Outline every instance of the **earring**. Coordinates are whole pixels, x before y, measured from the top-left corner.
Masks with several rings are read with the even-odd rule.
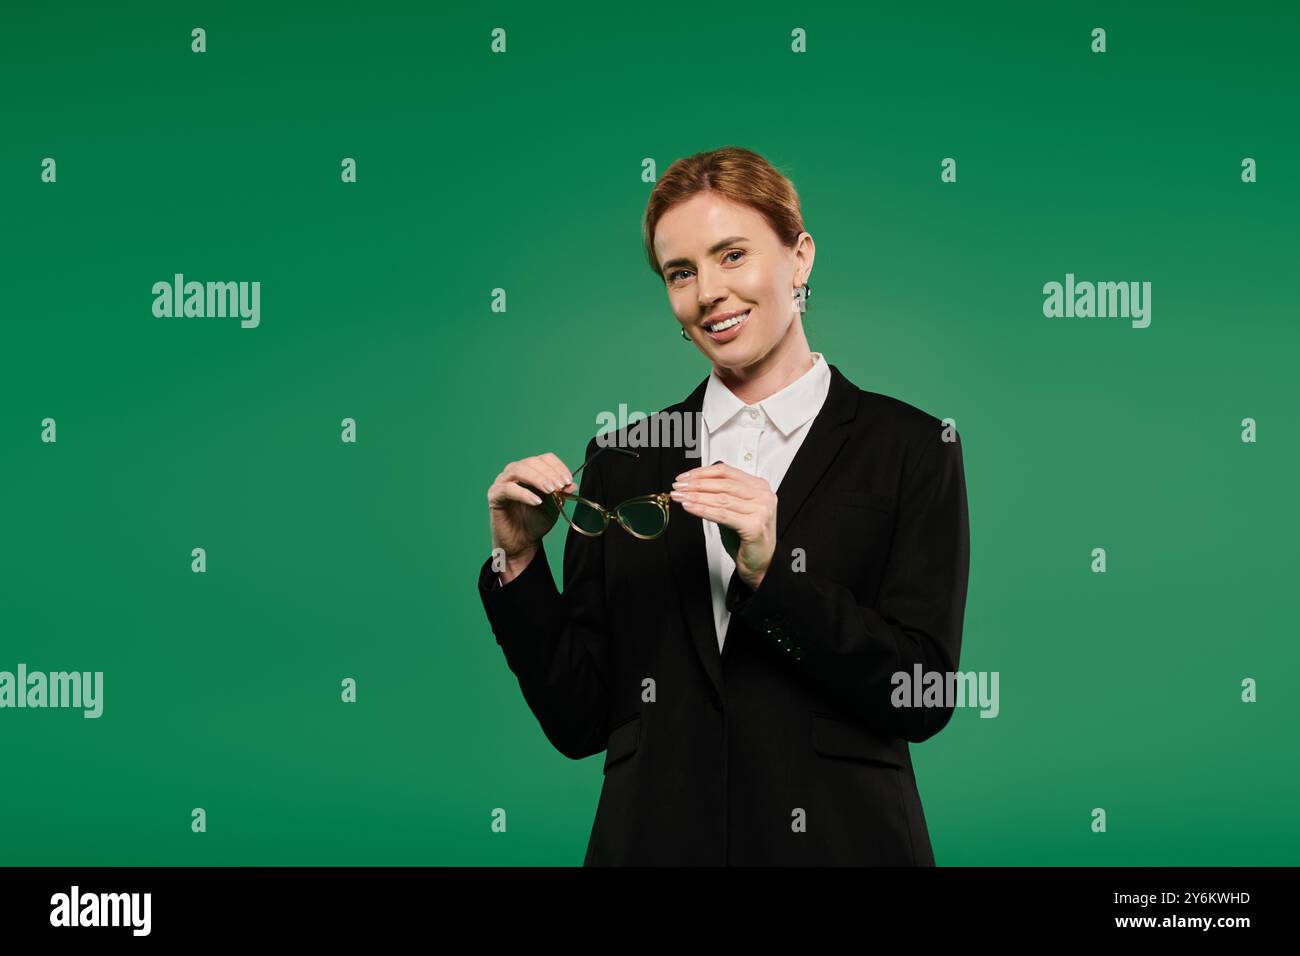
[[[685,331],[684,327],[680,329],[682,339],[690,342],[690,338]]]
[[[811,296],[811,287],[806,282],[801,289],[793,289],[793,297],[796,301],[795,310],[797,312],[805,311],[807,299]]]

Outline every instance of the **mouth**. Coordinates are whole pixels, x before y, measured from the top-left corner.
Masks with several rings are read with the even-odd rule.
[[[711,340],[717,342],[726,342],[736,338],[747,323],[751,310],[745,310],[740,312],[732,313],[704,324],[702,327]]]

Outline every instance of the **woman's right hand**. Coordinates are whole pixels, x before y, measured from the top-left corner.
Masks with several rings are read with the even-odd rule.
[[[560,514],[548,492],[555,491],[577,491],[570,470],[555,454],[549,452],[508,463],[489,488],[487,495],[493,549],[502,548],[506,559],[506,570],[500,574],[506,584],[521,572],[537,551],[540,541],[556,522]]]

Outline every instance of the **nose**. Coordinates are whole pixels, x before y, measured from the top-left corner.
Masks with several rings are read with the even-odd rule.
[[[701,307],[707,310],[715,303],[726,300],[727,293],[719,277],[714,277],[711,272],[702,270],[698,275],[697,285]]]

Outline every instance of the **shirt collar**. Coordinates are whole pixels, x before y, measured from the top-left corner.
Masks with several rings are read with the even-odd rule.
[[[819,396],[824,396],[826,380],[830,377],[829,368],[821,353],[812,351],[813,365],[808,371],[773,395],[756,403],[782,434],[787,436],[815,416],[820,407]],[[729,389],[713,370],[708,379],[702,405],[704,423],[711,435],[748,405]]]

